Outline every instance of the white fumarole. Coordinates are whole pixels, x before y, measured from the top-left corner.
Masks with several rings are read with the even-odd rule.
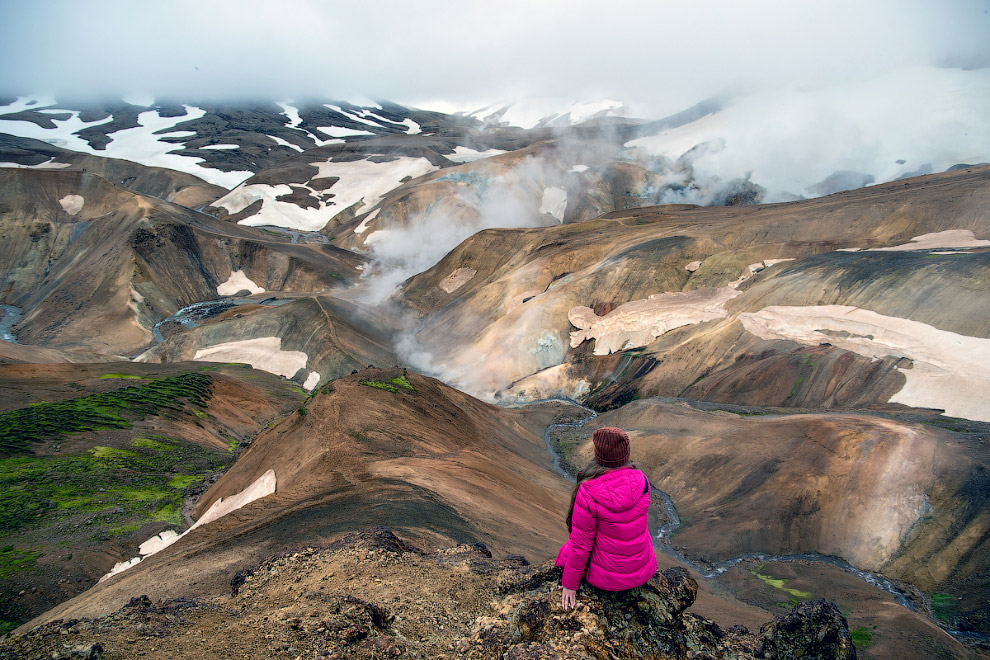
[[[904,387],[891,398],[890,402],[914,406],[944,409],[947,415],[982,421],[990,421],[990,339],[961,335],[912,320],[884,315],[851,306],[828,305],[824,306],[770,306],[754,313],[740,313],[739,319],[748,331],[764,340],[778,339],[793,341],[808,345],[830,344],[872,359],[887,357],[903,357],[914,361],[911,369],[898,369],[907,378]]]
[[[700,289],[687,292],[675,292],[655,294],[644,300],[635,300],[621,305],[605,316],[599,318],[590,307],[574,307],[568,313],[568,319],[578,330],[570,333],[571,347],[575,348],[587,339],[596,339],[594,355],[605,355],[622,350],[646,346],[656,338],[675,328],[725,317],[727,313],[724,306],[727,301],[741,294],[730,287]]]

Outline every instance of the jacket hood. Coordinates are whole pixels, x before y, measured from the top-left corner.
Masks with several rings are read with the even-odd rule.
[[[631,509],[643,497],[646,478],[642,472],[634,468],[624,467],[609,472],[601,476],[582,483],[581,487],[595,502],[613,512],[619,512]]]

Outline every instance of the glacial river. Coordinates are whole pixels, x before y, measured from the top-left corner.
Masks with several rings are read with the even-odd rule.
[[[17,343],[17,339],[12,330],[13,326],[22,316],[22,310],[14,306],[0,304],[0,340]]]

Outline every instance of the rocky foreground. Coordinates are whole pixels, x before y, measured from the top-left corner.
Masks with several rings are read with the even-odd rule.
[[[137,596],[116,613],[94,619],[55,621],[0,640],[0,659],[123,658],[508,658],[515,659],[586,658],[731,659],[772,658],[841,659],[857,657],[846,622],[835,606],[824,600],[805,602],[752,632],[740,625],[724,630],[711,621],[686,611],[694,602],[698,586],[683,568],[669,568],[638,589],[612,594],[583,586],[576,611],[560,610],[559,571],[548,562],[533,566],[518,554],[495,560],[482,544],[465,545],[425,554],[382,527],[347,535],[330,546],[277,555],[231,576],[231,594],[205,600],[180,598],[154,603],[146,596]]]

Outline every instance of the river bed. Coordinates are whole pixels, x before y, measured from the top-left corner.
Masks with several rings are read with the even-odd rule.
[[[13,331],[13,327],[22,316],[22,311],[21,309],[11,305],[0,304],[0,340],[17,343],[17,339]]]

